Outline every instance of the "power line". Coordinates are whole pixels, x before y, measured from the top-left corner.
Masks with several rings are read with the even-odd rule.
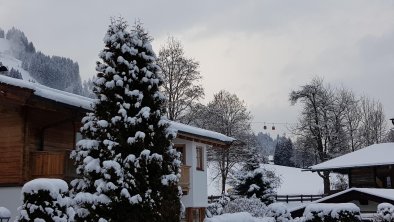
[[[289,131],[291,130],[289,128],[293,125],[295,125],[295,123],[281,122],[268,122],[258,121],[254,121],[250,123],[255,124],[263,124],[263,130],[269,130],[269,127],[267,126],[271,126],[270,129],[274,131],[275,129],[276,131],[276,126],[280,125],[285,126],[286,130]]]

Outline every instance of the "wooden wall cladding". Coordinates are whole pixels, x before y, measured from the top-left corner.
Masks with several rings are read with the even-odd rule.
[[[23,119],[21,114],[21,110],[17,107],[8,105],[6,106],[0,104],[0,169],[0,184],[18,184],[22,183],[22,172],[23,150]]]

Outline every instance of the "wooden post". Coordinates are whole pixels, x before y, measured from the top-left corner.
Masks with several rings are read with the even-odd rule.
[[[300,198],[301,196],[301,203],[303,203],[303,195],[301,194]]]
[[[289,197],[290,196],[286,195],[286,202],[289,203]]]

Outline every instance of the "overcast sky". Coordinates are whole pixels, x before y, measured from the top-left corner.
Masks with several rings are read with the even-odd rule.
[[[26,1],[14,0],[0,0],[0,27],[6,30],[14,26],[22,30],[38,49],[47,54],[69,57],[79,63],[82,78],[87,79],[95,74],[94,68],[98,53],[103,47],[102,41],[111,16],[124,16],[131,24],[137,19],[141,20],[154,39],[153,45],[157,52],[166,40],[168,35],[174,36],[182,42],[187,55],[199,61],[206,95],[205,101],[211,100],[215,92],[224,89],[236,94],[246,102],[254,117],[254,122],[296,122],[298,110],[287,101],[289,92],[308,82],[315,76],[322,76],[327,83],[352,89],[356,94],[369,96],[383,102],[387,117],[394,117],[394,21],[394,1],[347,0],[329,1],[305,0],[272,1],[248,0],[186,1],[182,0],[154,1],[131,1],[69,0],[65,1],[43,0]],[[261,130],[264,124],[254,123],[254,130]],[[282,126],[277,126],[280,132],[285,131]]]

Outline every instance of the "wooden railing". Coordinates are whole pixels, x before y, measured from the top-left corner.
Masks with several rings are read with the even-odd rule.
[[[51,151],[35,151],[30,153],[30,171],[31,179],[38,178],[59,178],[69,180],[76,177],[75,170],[73,166],[73,161],[69,157],[70,151],[59,152]],[[188,191],[190,188],[190,166],[183,165],[180,167],[181,171],[180,185],[184,191]]]
[[[294,202],[310,202],[318,200],[326,196],[327,195],[304,195],[300,194],[302,195],[275,195],[275,200],[278,202],[287,202],[285,203]]]
[[[75,176],[75,171],[72,162],[69,158],[69,151],[62,151],[64,152],[58,151],[59,152],[53,151],[35,151],[30,153],[30,171],[31,179],[44,177],[47,178],[53,178],[70,179]]]
[[[287,203],[292,202],[310,202],[315,201],[324,197],[326,197],[326,195],[306,195],[300,194],[302,195],[275,195],[273,196],[276,202],[285,202]],[[211,203],[215,202],[222,197],[220,196],[209,196],[208,198],[208,202]],[[228,197],[231,199],[234,199],[238,196],[233,195]]]
[[[42,177],[55,178],[63,178],[65,161],[65,154],[66,153],[62,152],[37,151],[31,153],[30,158],[31,156],[30,163],[31,177],[34,178]]]
[[[182,164],[180,168],[181,170],[181,176],[180,181],[179,183],[182,188],[182,190],[186,191],[190,189],[190,166],[183,165]]]

